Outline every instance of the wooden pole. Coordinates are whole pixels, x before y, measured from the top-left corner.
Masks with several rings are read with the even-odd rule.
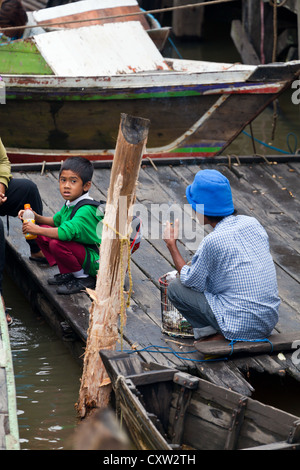
[[[185,3],[190,4],[190,8],[174,10],[173,14],[172,23],[172,28],[173,32],[176,37],[195,37],[202,38],[203,32],[204,8],[198,8],[199,3],[204,3],[203,0],[173,0],[174,7],[181,6]],[[194,8],[191,7],[194,2],[196,4]]]
[[[128,235],[131,218],[131,209],[135,201],[136,187],[143,153],[147,140],[150,121],[122,114],[116,148],[112,167],[102,234],[102,241],[100,249],[100,264],[97,279],[96,290],[90,292],[93,302],[90,311],[90,319],[79,398],[77,410],[82,419],[94,408],[104,408],[108,405],[111,389],[111,385],[98,352],[102,349],[115,349],[118,338],[118,321],[121,304],[123,288],[120,284],[126,272],[128,251],[126,244],[121,257],[121,236]]]

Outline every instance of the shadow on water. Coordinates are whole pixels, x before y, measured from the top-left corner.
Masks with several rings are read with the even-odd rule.
[[[18,420],[21,450],[55,450],[64,449],[65,443],[72,434],[77,423],[77,415],[74,406],[78,398],[80,383],[81,369],[64,344],[55,334],[44,318],[34,313],[22,293],[6,274],[4,281],[4,293],[6,306],[12,308],[11,312],[14,322],[9,330],[15,377]]]

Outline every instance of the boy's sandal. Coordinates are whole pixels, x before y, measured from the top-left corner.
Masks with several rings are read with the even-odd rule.
[[[29,259],[30,260],[35,262],[39,264],[49,264],[46,258],[44,257],[34,257],[30,256]]]

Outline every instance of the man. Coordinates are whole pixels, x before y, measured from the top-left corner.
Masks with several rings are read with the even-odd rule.
[[[268,235],[256,218],[235,214],[230,184],[227,178],[215,170],[202,170],[197,173],[192,184],[187,187],[186,196],[189,203],[195,211],[200,223],[212,225],[213,229],[201,242],[189,267],[181,256],[176,244],[178,236],[178,220],[173,229],[168,222],[164,235],[164,238],[180,277],[171,282],[168,288],[168,296],[170,301],[190,323],[194,329],[195,340],[216,340],[224,337],[229,340],[254,340],[266,338],[270,335],[278,320],[279,300],[275,268],[269,249]]]
[[[34,210],[42,214],[42,201],[37,186],[31,181],[25,178],[13,178],[11,174],[11,166],[1,139],[0,140],[0,216],[10,216],[17,217],[19,210],[24,208],[24,204],[29,203]],[[1,219],[0,230],[0,295],[2,296],[2,281],[5,258],[5,240],[2,220]],[[31,256],[30,254],[30,259],[35,262],[42,263],[47,263],[43,254],[35,240],[28,240]],[[11,320],[8,314],[7,315],[8,323],[11,324]],[[20,224],[20,235],[22,232],[22,228]],[[3,304],[4,305],[3,296],[2,298]]]

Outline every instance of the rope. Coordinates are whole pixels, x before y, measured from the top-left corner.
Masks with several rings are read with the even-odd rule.
[[[296,154],[297,152],[297,135],[296,137],[295,133],[291,132],[287,135],[286,141],[287,139],[287,145],[289,149],[291,154]],[[293,152],[290,146],[289,139],[290,136],[293,136],[294,137],[294,141],[295,147],[294,145],[294,150]]]
[[[271,346],[271,354],[273,351],[273,345],[271,341],[267,338],[263,339],[258,339],[254,340],[240,339],[231,340],[231,342],[229,344],[230,348],[231,346],[231,351],[229,355],[231,355],[233,354],[233,350],[234,344],[238,342],[238,341],[247,342],[269,342]]]
[[[250,124],[250,129],[252,142],[253,150],[254,154],[256,154],[256,149],[254,135],[253,133],[252,122]]]
[[[178,358],[182,360],[197,362],[210,362],[223,361],[228,360],[228,357],[219,357],[203,359],[193,359],[182,356],[175,351],[171,348],[167,346],[150,345],[141,349],[129,350],[125,350],[128,354],[132,354],[138,352],[142,352],[146,351],[150,353],[172,354]],[[249,340],[245,339],[235,339],[230,341],[229,345],[231,348],[229,355],[230,357],[233,353],[233,348],[235,343],[239,341],[246,342],[266,342],[270,343],[271,347],[270,353],[274,352],[273,351],[273,343],[267,338],[262,339]],[[198,350],[194,350],[190,351],[184,351],[183,354],[191,354],[198,353]],[[152,350],[148,348],[157,348],[156,350]],[[163,349],[163,351],[160,350]]]
[[[229,154],[227,155],[228,161],[228,166],[231,171],[232,164],[231,159],[233,156],[237,161],[237,165],[239,166],[241,165],[240,158],[239,159],[238,155],[234,154],[230,155]]]
[[[153,353],[170,354],[172,354],[178,358],[182,360],[197,362],[213,362],[225,360],[229,360],[228,359],[227,357],[218,358],[220,357],[205,359],[193,359],[181,356],[175,351],[171,348],[167,346],[150,345],[138,350],[137,349],[133,350],[124,350],[129,354],[137,353],[145,351]],[[188,351],[183,352],[183,354],[189,354],[198,353],[197,349],[196,350]],[[156,350],[151,350],[148,348],[159,348]],[[163,349],[164,351],[160,351],[160,349]],[[170,351],[166,351],[167,349]]]
[[[99,17],[87,19],[79,20],[75,20],[62,23],[48,23],[40,24],[38,25],[44,28],[45,27],[62,26],[70,24],[90,22],[91,21],[116,19],[131,16],[137,16],[158,13],[162,13],[177,10],[207,6],[219,4],[228,3],[237,0],[214,0],[203,3],[182,5],[178,6],[152,10],[129,13],[124,14],[120,15],[116,15],[105,17]],[[0,28],[0,31],[5,31],[23,29],[29,29],[33,27],[32,25],[28,26],[24,25],[22,26],[13,26],[4,28]]]
[[[121,350],[123,350],[123,339],[124,329],[126,310],[129,307],[132,290],[132,279],[130,263],[130,257],[131,253],[130,248],[130,242],[129,238],[120,240],[120,267],[121,271],[120,288],[120,297],[121,301],[120,308],[120,326],[121,346]],[[130,284],[126,304],[125,308],[124,295],[124,281],[123,258],[123,247],[125,243],[127,246],[127,266]]]
[[[130,235],[124,236],[113,227],[108,224],[107,222],[103,222],[103,225],[105,225],[110,229],[116,233],[120,239],[120,270],[121,274],[120,279],[120,328],[121,346],[121,350],[123,350],[123,340],[124,328],[126,312],[126,308],[128,308],[130,304],[130,300],[132,292],[132,287],[133,285],[132,278],[130,261],[131,257],[131,252]],[[124,298],[124,274],[123,253],[123,249],[124,245],[127,245],[127,267],[129,279],[129,289],[126,304]]]
[[[168,40],[169,41],[171,45],[174,49],[176,53],[180,59],[183,59],[183,57],[180,53],[175,44],[173,40],[169,37]]]
[[[286,151],[285,151],[274,146],[272,146],[250,135],[250,134],[243,130],[242,132],[253,140],[271,149],[275,150],[284,154],[290,154],[290,152]]]

